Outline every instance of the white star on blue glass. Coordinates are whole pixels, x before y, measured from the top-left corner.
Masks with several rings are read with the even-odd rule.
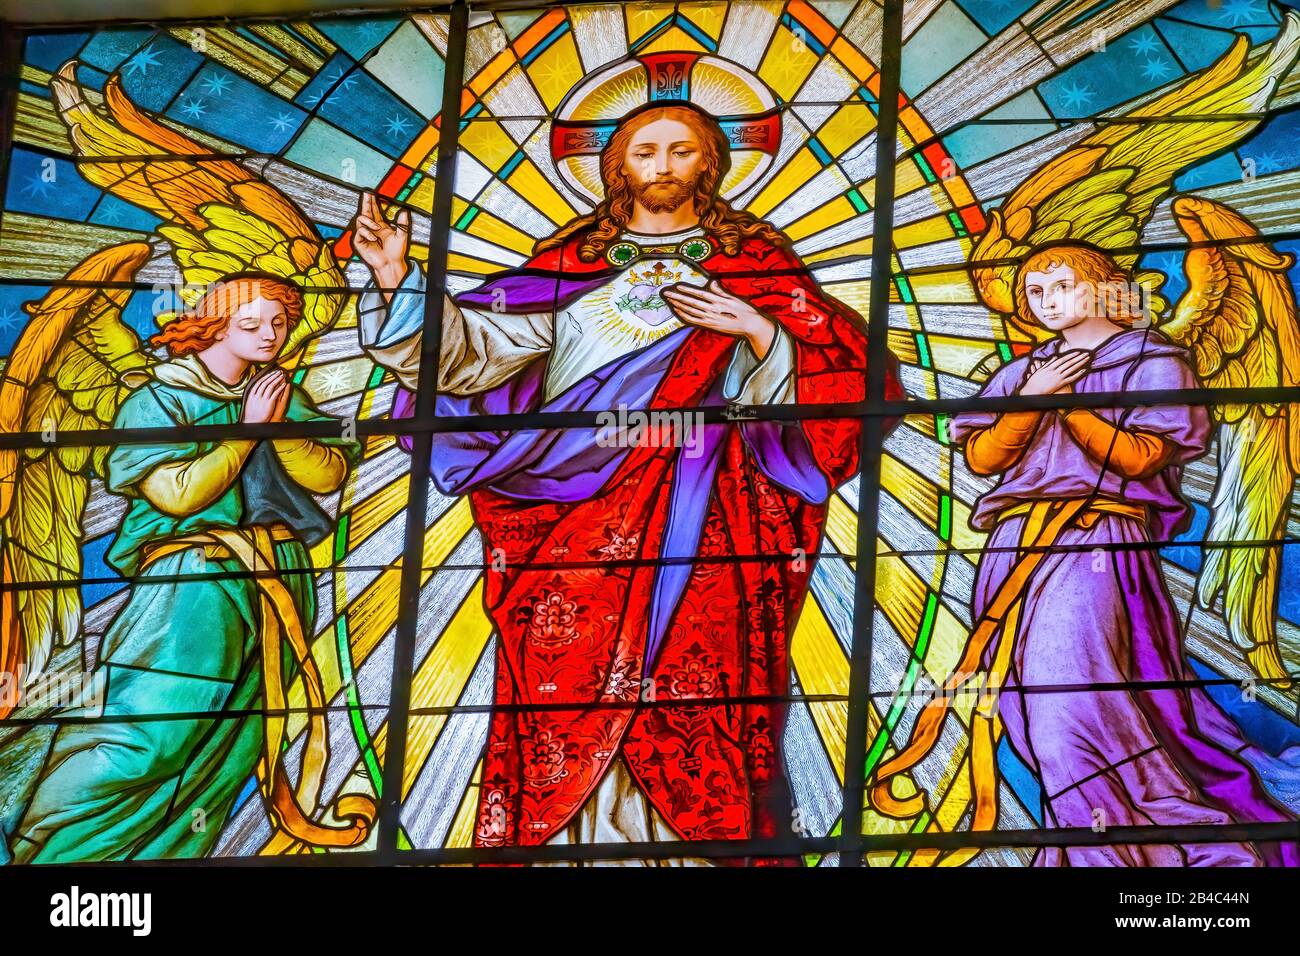
[[[197,119],[206,113],[206,107],[201,100],[196,97],[190,99],[182,104],[179,110],[191,119]]]
[[[1222,10],[1219,15],[1220,21],[1236,26],[1243,24],[1258,23],[1263,19],[1263,12],[1257,8],[1257,0],[1225,0]]]
[[[152,43],[139,51],[127,61],[127,69],[130,74],[139,73],[147,76],[148,67],[160,64],[160,54],[152,49]]]
[[[212,74],[205,78],[203,84],[207,93],[218,98],[229,88],[231,81],[229,77],[217,74]]]
[[[395,114],[387,120],[387,131],[390,136],[399,137],[407,131],[409,123],[405,118]]]
[[[7,307],[0,315],[0,329],[9,330],[20,324],[20,316],[18,312]]]
[[[1061,89],[1061,94],[1068,108],[1074,109],[1085,106],[1095,97],[1095,92],[1088,87],[1072,81],[1070,85]]]
[[[1160,58],[1156,59],[1149,59],[1145,61],[1142,71],[1145,78],[1152,81],[1161,81],[1171,74],[1170,65]]]
[[[1159,44],[1155,37],[1149,33],[1143,32],[1136,35],[1130,38],[1129,44],[1135,53],[1143,55],[1155,52],[1159,49]]]
[[[274,127],[277,132],[284,132],[291,128],[293,124],[293,118],[290,113],[284,112],[269,120],[270,124]]]

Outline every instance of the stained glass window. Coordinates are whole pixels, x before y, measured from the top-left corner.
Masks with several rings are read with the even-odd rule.
[[[1300,653],[1293,519],[1300,427],[1290,421],[1300,367],[1295,261],[1299,12],[1234,0],[1064,4],[1023,0],[738,0],[694,3],[454,4],[434,12],[24,29],[13,47],[0,249],[0,860],[14,864],[335,854],[374,864],[929,866],[1299,865],[1300,745],[1294,677]]]

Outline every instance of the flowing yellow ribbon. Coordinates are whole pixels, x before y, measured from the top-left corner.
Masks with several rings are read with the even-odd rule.
[[[301,843],[321,847],[356,847],[367,839],[377,812],[375,801],[366,795],[348,794],[337,799],[334,812],[349,823],[342,827],[323,826],[309,818],[318,804],[324,772],[329,753],[322,679],[309,647],[292,595],[279,577],[256,573],[275,569],[274,538],[268,528],[259,526],[243,529],[214,528],[169,541],[148,550],[142,568],[168,554],[197,547],[215,546],[253,574],[260,600],[259,629],[263,675],[265,747],[257,770],[273,824]],[[308,731],[303,750],[300,778],[296,789],[289,786],[282,753],[287,715],[287,700],[282,663],[282,636],[286,638],[302,679],[308,703]]]
[[[921,711],[908,744],[896,755],[880,764],[868,791],[870,805],[879,813],[899,820],[915,817],[925,809],[924,796],[919,792],[905,799],[896,798],[890,790],[891,779],[909,771],[926,758],[935,746],[954,697],[973,683],[979,696],[971,714],[969,768],[972,805],[971,832],[989,831],[995,828],[998,815],[996,745],[1003,731],[997,712],[997,700],[1015,645],[1023,598],[1030,579],[1062,532],[1073,523],[1088,528],[1101,513],[1113,513],[1142,520],[1147,515],[1142,507],[1103,499],[1078,498],[1027,503],[1002,513],[1001,519],[1026,515],[1019,546],[1023,551],[972,630],[956,668],[945,682],[941,693]],[[964,848],[939,855],[936,865],[944,867],[963,865],[979,852],[979,848]],[[981,666],[988,646],[997,640],[992,666],[986,673]]]

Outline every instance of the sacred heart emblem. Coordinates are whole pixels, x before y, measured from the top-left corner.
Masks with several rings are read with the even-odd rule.
[[[622,313],[634,316],[645,325],[655,328],[677,318],[661,294],[664,289],[681,282],[703,284],[703,277],[695,270],[673,261],[657,260],[643,261],[627,271],[617,280],[625,286],[621,295],[615,297],[614,304]]]

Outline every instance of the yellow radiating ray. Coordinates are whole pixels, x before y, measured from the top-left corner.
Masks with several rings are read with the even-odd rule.
[[[877,604],[898,633],[911,648],[921,624],[925,601],[930,590],[905,561],[895,556],[877,556]],[[926,658],[927,669],[941,681],[955,666],[969,634],[964,625],[940,601]],[[944,794],[934,825],[949,830],[956,827],[964,813],[969,799],[969,782],[966,775],[959,772],[964,751],[957,747],[934,792]],[[832,499],[826,526],[827,534],[840,552],[850,553],[857,531],[857,517],[845,502],[837,496]],[[884,817],[867,807],[864,816],[864,833],[903,833],[911,826],[911,822]],[[966,727],[974,702],[974,695],[955,699],[953,711]],[[917,788],[910,774],[895,780],[894,789],[898,797],[905,798],[915,793]],[[874,700],[868,710],[869,738],[878,732],[881,722]],[[885,480],[882,466],[882,487],[890,483],[900,490],[898,472],[891,482]],[[925,499],[927,494],[905,493],[907,499]],[[886,542],[877,539],[877,553],[887,550]]]
[[[492,243],[502,248],[525,255],[530,253],[537,239],[486,211],[479,209],[464,231],[468,234]],[[469,203],[462,199],[454,198],[452,221],[457,222],[469,210]]]
[[[896,226],[893,231],[894,248],[899,249],[909,249],[935,242],[953,239],[956,235],[952,223],[946,213],[942,213],[900,226]],[[973,245],[968,239],[962,242],[963,253],[968,255]]]
[[[869,311],[869,304],[870,282],[866,279],[837,283],[822,283],[823,290],[830,294],[854,310],[865,321]]]
[[[839,553],[846,555],[852,563],[856,558],[856,539],[858,523],[856,514],[838,494],[831,497],[824,528],[826,536]]]
[[[398,600],[400,563],[381,573],[349,608],[350,634],[357,635],[350,643],[357,666],[367,658],[382,637],[395,625]],[[461,498],[426,530],[422,562],[421,587],[432,577],[432,569],[440,566],[474,525],[468,499]],[[376,754],[382,758],[386,742],[387,720],[376,733],[373,740]]]
[[[584,74],[572,33],[565,33],[534,60],[526,69],[548,112],[554,112],[570,89]]]
[[[409,477],[404,474],[351,508],[348,535],[348,552],[353,551],[398,513],[406,502]],[[395,588],[397,580],[391,569],[382,573],[347,611],[353,626],[350,630],[353,660],[358,666],[366,659],[378,640],[391,624],[380,630],[373,625],[382,622],[370,610],[385,597],[384,588]],[[325,698],[330,701],[342,688],[342,670],[333,628],[328,625],[312,638],[312,652],[320,670]],[[333,537],[329,537],[312,549],[313,566],[322,569],[332,566]],[[290,688],[287,696],[289,707],[300,710],[307,705],[305,690],[299,677]],[[292,739],[306,727],[306,714],[300,711],[290,716],[285,729]],[[344,590],[336,579],[339,594]]]
[[[433,175],[426,175],[416,186],[406,198],[405,202],[412,207],[428,213],[432,211],[436,181]]]
[[[804,82],[819,62],[820,57],[805,40],[798,37],[784,25],[779,25],[776,30],[764,59],[758,70],[759,77],[784,100],[792,100]]]
[[[685,51],[698,52],[706,52],[706,48],[698,41],[691,37],[678,27],[674,26],[653,40],[639,51],[644,53]]]
[[[931,590],[901,557],[881,554],[889,549],[887,543],[877,538],[876,602],[888,621],[909,647],[913,646],[923,618],[926,600]],[[969,632],[959,619],[940,600],[925,660],[927,670],[941,679],[947,676],[957,664]],[[857,515],[837,495],[831,501],[826,527],[827,534],[835,548],[842,553],[850,554],[854,552],[857,530]]]
[[[388,484],[375,492],[355,506],[349,514],[347,551],[352,551],[395,517],[404,507],[409,497],[409,474],[401,474]]]
[[[897,357],[902,365],[919,365],[919,348],[915,336],[906,330],[894,328],[890,328],[887,340],[890,351]]]
[[[500,264],[490,262],[460,253],[449,252],[447,258],[447,267],[450,272],[463,275],[484,276],[500,272],[501,268]]]
[[[970,505],[953,497],[952,502],[952,543],[954,547],[963,551],[982,550],[987,538],[987,533],[975,530],[970,523],[970,518],[972,511]]]
[[[349,625],[350,648],[355,668],[361,666],[395,624],[397,612],[401,569],[399,563],[382,571],[346,608]],[[432,575],[430,568],[440,565],[473,525],[467,499],[461,498],[426,531],[423,564],[422,583]],[[386,722],[374,738],[376,753],[382,758]],[[321,646],[333,640],[333,628],[325,628],[315,640]],[[296,684],[291,693],[302,693]]]
[[[955,269],[924,273],[913,273],[908,276],[915,300],[921,303],[940,304],[956,303],[963,304],[975,304],[978,300],[972,284],[966,271]],[[891,301],[897,301],[897,287],[891,283]]]
[[[809,592],[790,644],[791,662],[803,693],[810,695],[833,695],[848,697],[849,661],[813,593]],[[843,781],[848,702],[840,700],[809,703],[809,711],[836,774]],[[868,719],[878,725],[878,717],[871,711]]]
[[[882,459],[881,476],[882,489],[889,493],[929,528],[938,527],[940,490],[932,481],[894,457],[887,456]],[[944,546],[937,536],[929,543],[930,548],[940,549]]]
[[[810,150],[805,146],[800,148],[781,170],[774,176],[762,190],[748,205],[748,210],[756,216],[765,217],[780,203],[824,168]]]
[[[469,786],[467,787],[447,835],[444,845],[448,848],[467,848],[473,846],[473,831],[478,809],[478,795],[481,788],[483,762],[480,758],[474,769]]]
[[[841,156],[848,148],[861,142],[876,129],[876,116],[865,103],[850,103],[838,108],[824,124],[815,131],[818,139],[830,154],[835,157]]]
[[[935,426],[936,419],[931,416],[912,416],[908,422],[908,426],[914,430],[930,439],[937,440],[936,425]]]
[[[623,6],[627,29],[629,47],[640,41],[645,34],[675,12],[675,3],[648,3],[644,4],[628,4]]]
[[[932,184],[928,181],[914,162],[899,162],[895,168],[896,181],[895,190],[895,200],[897,201],[921,189],[931,188]]]
[[[528,198],[531,204],[558,225],[568,222],[577,215],[576,211],[555,189],[530,160],[524,159],[505,182],[517,193]]]
[[[872,237],[868,236],[832,246],[804,256],[805,262],[811,265],[821,262],[830,261],[847,258],[870,258],[874,244]]]
[[[481,576],[418,668],[412,682],[411,707],[415,709],[452,706],[458,701],[481,655],[492,630],[483,602],[483,584]],[[409,726],[403,778],[402,800],[406,799],[447,721],[446,713],[412,715]]]
[[[812,704],[809,709],[841,783],[844,776],[844,723],[848,717],[848,710],[825,704]],[[826,527],[833,546],[843,554],[851,554],[858,529],[858,518],[841,497],[831,498]],[[862,822],[862,831],[868,834],[894,834],[906,832],[909,822],[882,816],[867,807]],[[867,735],[869,739],[880,732],[881,721],[878,706],[872,700],[867,712]],[[919,606],[909,617],[914,622],[912,631],[906,631],[900,620],[891,618],[894,627],[904,636],[915,635],[923,609]],[[831,638],[842,665],[842,687],[848,688],[848,663],[841,645],[832,634]],[[909,776],[896,779],[894,787],[901,796],[910,796],[916,789]],[[828,625],[818,606],[818,618],[811,629],[814,637],[820,637],[819,627]],[[822,653],[815,661],[829,657],[829,649],[818,643],[813,643]],[[797,664],[796,671],[805,692],[811,693]],[[897,607],[883,607],[885,617],[897,613]],[[888,588],[892,581],[887,578],[879,580],[878,587]],[[789,655],[793,657],[797,647],[792,645]],[[813,594],[809,594],[810,605],[815,605]],[[880,566],[890,563],[887,559],[881,559]],[[910,569],[902,565],[904,575]]]
[[[332,563],[334,542],[332,537],[327,537],[309,548],[309,562],[314,569],[323,570],[328,569]]]
[[[834,199],[784,227],[783,231],[794,241],[799,241],[839,224],[860,214],[856,207],[846,198],[842,196]]]
[[[498,170],[518,151],[519,147],[498,122],[491,120],[472,120],[467,123],[464,130],[460,135],[460,147],[492,170]]]
[[[716,40],[720,38],[722,29],[728,10],[729,5],[715,2],[717,0],[705,0],[705,2],[685,2],[678,4],[678,12],[711,37]]]
[[[311,654],[319,671],[324,698],[327,702],[341,691],[343,684],[337,644],[332,629],[325,629],[311,641]],[[292,711],[286,721],[286,739],[294,739],[306,729],[308,716],[306,710],[308,702],[301,678],[296,678],[286,694],[286,707]]]
[[[375,457],[397,445],[397,435],[373,435],[364,437],[362,443],[363,457],[368,460]]]
[[[997,348],[992,338],[986,339],[939,335],[930,332],[926,338],[934,367],[950,374],[968,377],[975,367]]]
[[[359,394],[365,389],[374,368],[373,362],[367,357],[359,356],[319,362],[315,360],[315,347],[310,358],[306,358],[299,365],[306,370],[301,386],[317,402],[326,401]],[[311,345],[316,346],[320,341],[319,337]]]
[[[395,624],[400,583],[400,565],[382,571],[346,610],[349,623],[350,650],[355,669],[360,667]],[[430,568],[438,566],[468,531],[472,523],[467,499],[462,498],[427,531],[423,567]],[[342,690],[342,673],[333,627],[325,627],[312,639],[312,653],[320,669],[325,700],[331,700]],[[306,728],[306,715],[303,711],[307,704],[305,690],[299,677],[286,694],[290,708],[297,710],[286,722],[286,733],[291,740]],[[398,485],[404,488],[406,484],[395,481],[386,490]],[[433,573],[425,570],[422,582]],[[377,736],[376,752],[381,753]]]

